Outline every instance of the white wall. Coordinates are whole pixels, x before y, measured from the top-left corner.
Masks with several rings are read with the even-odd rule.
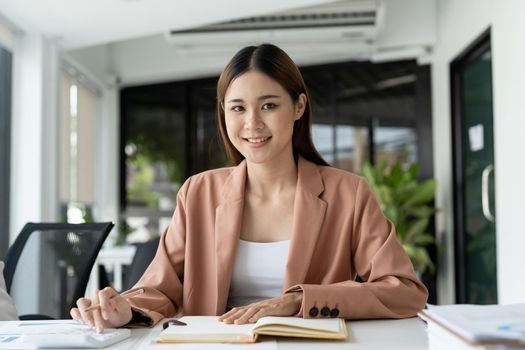
[[[41,209],[43,221],[56,222],[60,220],[60,211],[58,194],[59,168],[58,164],[59,154],[59,128],[58,105],[59,101],[58,92],[59,85],[58,82],[60,63],[60,46],[53,40],[43,39],[43,54],[41,66],[42,72],[42,110],[41,115],[42,125],[41,156],[42,170]]]
[[[86,75],[96,84],[104,87],[107,82],[107,76],[111,74],[112,59],[110,54],[112,46],[112,44],[100,45],[68,52],[64,55],[72,65],[81,70],[82,74]]]
[[[56,71],[58,56],[56,44],[38,34],[23,33],[19,32],[15,36],[13,46],[13,99],[11,141],[12,139],[11,156],[10,241],[12,243],[24,225],[30,221],[38,222],[56,220],[57,211],[55,166],[57,146],[56,139]],[[26,288],[19,288],[11,293],[21,313],[25,307],[34,308],[39,304],[38,296]],[[27,275],[33,281],[38,284],[40,266],[27,267]],[[28,253],[33,255],[39,261],[38,239]]]
[[[488,28],[492,28],[492,37],[495,158],[496,187],[498,290],[499,303],[521,302],[525,301],[525,280],[519,277],[522,266],[525,266],[525,256],[522,249],[525,244],[521,218],[523,214],[525,193],[525,184],[523,180],[525,173],[525,166],[522,159],[525,149],[521,140],[525,132],[525,122],[522,116],[525,109],[525,100],[521,94],[525,73],[522,67],[525,60],[525,42],[520,39],[525,33],[525,24],[522,19],[525,8],[525,3],[518,0],[497,1],[493,0],[439,0],[438,4],[437,31],[437,42],[432,60],[432,83],[434,162],[435,175],[439,185],[437,204],[441,211],[437,217],[438,240],[442,245],[439,264],[440,268],[438,289],[439,303],[454,303],[453,231],[452,152],[449,65],[467,46]]]
[[[525,208],[525,139],[525,102],[524,93],[525,71],[524,67],[525,57],[525,22],[522,17],[525,12],[525,2],[521,0],[507,0],[505,1],[494,1],[494,24],[492,33],[493,53],[494,97],[494,114],[496,186],[497,246],[498,266],[498,298],[500,303],[525,302],[525,274],[522,269],[525,264],[525,229],[523,223]]]
[[[12,241],[27,221],[42,221],[42,194],[43,154],[42,150],[43,142],[43,130],[44,62],[46,41],[40,35],[19,34],[15,40],[14,48],[13,81],[12,136],[11,161],[10,237]]]
[[[11,51],[13,48],[14,42],[14,38],[16,30],[12,24],[4,17],[0,14],[0,44]]]
[[[399,48],[416,45],[429,46],[435,43],[436,19],[436,0],[389,0],[383,1],[384,7],[384,15],[380,14],[381,18],[381,30],[377,39],[378,49],[383,50],[389,48]]]
[[[93,214],[97,221],[111,221],[118,225],[119,213],[119,186],[120,182],[119,157],[120,152],[119,137],[120,133],[119,124],[118,91],[116,86],[106,86],[102,91],[100,107],[100,113],[97,124],[97,145],[96,164],[97,164],[95,184],[95,204],[93,210]],[[119,227],[115,227],[112,232],[115,233]]]

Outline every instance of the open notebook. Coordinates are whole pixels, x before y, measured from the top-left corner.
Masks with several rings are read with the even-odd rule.
[[[254,324],[236,325],[221,323],[216,316],[186,316],[179,319],[188,325],[184,326],[172,325],[160,333],[157,342],[166,343],[254,343],[257,339],[258,335],[264,335],[294,337],[309,338],[342,340],[348,337],[347,329],[343,319],[307,319],[292,317],[264,317],[260,319]]]

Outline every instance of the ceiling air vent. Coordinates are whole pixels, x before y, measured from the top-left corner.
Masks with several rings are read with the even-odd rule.
[[[378,2],[374,0],[346,0],[310,7],[295,9],[280,13],[249,17],[234,20],[186,30],[173,30],[166,34],[166,38],[170,44],[183,48],[195,47],[201,45],[210,45],[215,46],[268,41],[279,43],[296,43],[318,41],[318,42],[344,40],[374,40],[378,25]]]
[[[251,17],[188,30],[176,31],[171,31],[171,34],[186,33],[198,33],[245,30],[270,30],[298,28],[328,27],[339,26],[366,26],[375,25],[375,11],[364,11],[360,12],[325,13],[300,14],[292,14],[274,15]]]

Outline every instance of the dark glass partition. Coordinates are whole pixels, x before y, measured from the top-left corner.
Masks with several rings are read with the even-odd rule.
[[[9,235],[9,208],[10,194],[9,190],[10,176],[10,149],[11,107],[12,56],[11,52],[0,46],[0,260],[3,260],[8,249]]]
[[[488,30],[451,64],[452,104],[453,108],[454,184],[454,203],[455,239],[456,303],[494,304],[498,302],[496,245],[495,178],[497,172],[494,155],[492,80],[492,62],[490,33]]]

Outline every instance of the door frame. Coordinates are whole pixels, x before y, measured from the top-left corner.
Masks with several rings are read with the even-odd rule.
[[[465,256],[465,238],[463,234],[465,226],[463,218],[464,212],[464,198],[462,188],[464,182],[463,173],[463,166],[461,131],[461,72],[464,67],[480,57],[486,50],[491,48],[491,28],[489,27],[459,54],[450,64],[451,117],[452,137],[453,201],[454,234],[455,284],[455,303],[464,303],[467,301],[465,279],[466,275]]]
[[[3,63],[0,67],[0,96],[0,190],[0,243],[0,260],[4,260],[6,254],[9,246],[10,214],[10,190],[11,138],[11,104],[12,90],[11,92],[12,77],[13,53],[4,46],[0,45],[0,53]]]

